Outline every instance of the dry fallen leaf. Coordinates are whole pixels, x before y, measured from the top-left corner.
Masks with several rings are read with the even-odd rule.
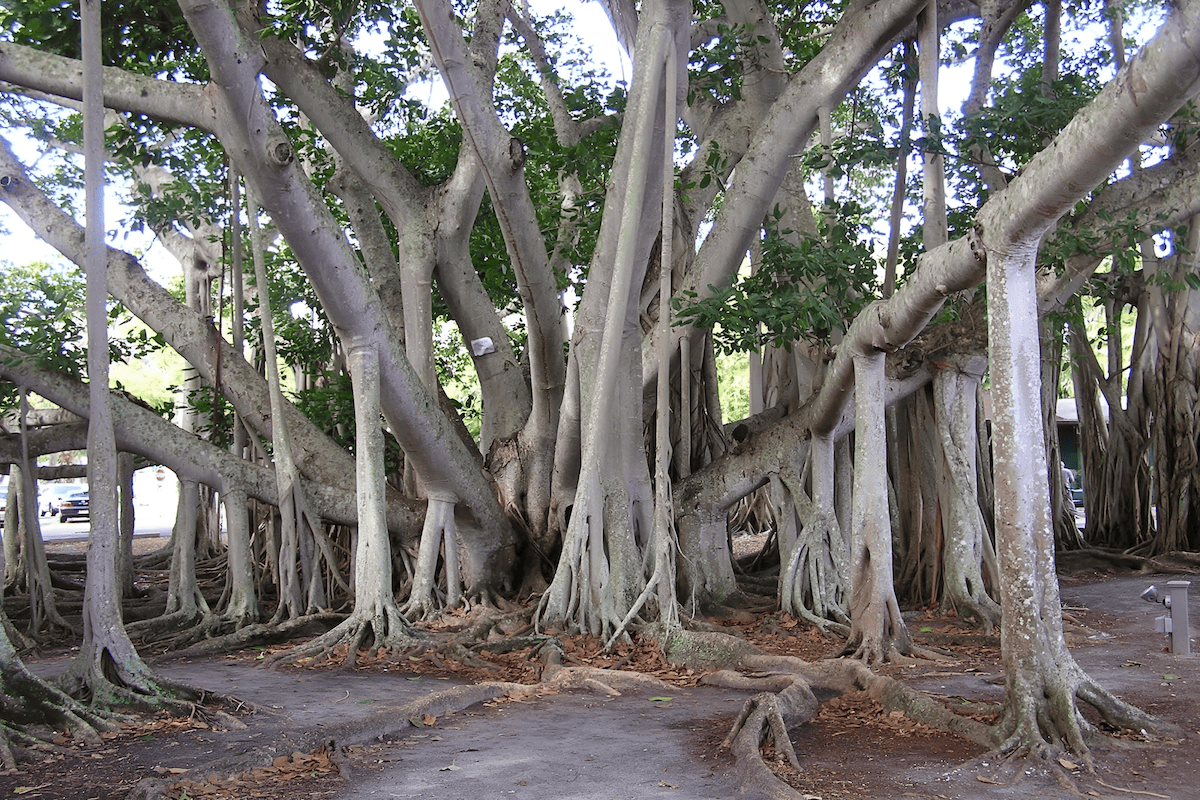
[[[423,714],[422,720],[426,726],[433,727],[436,721],[436,716],[429,714]]]
[[[1079,768],[1079,764],[1068,759],[1064,757],[1059,757],[1058,761],[1063,768],[1069,770],[1075,770]]]

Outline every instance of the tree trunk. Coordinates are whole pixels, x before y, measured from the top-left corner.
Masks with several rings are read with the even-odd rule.
[[[341,339],[370,340],[380,355],[382,407],[394,435],[416,466],[427,488],[452,492],[474,523],[459,527],[471,556],[463,566],[476,571],[467,577],[467,584],[487,589],[504,580],[514,555],[514,533],[502,514],[493,485],[482,472],[473,455],[457,437],[435,399],[428,394],[404,358],[367,274],[350,248],[342,230],[294,158],[294,151],[259,88],[257,76],[265,61],[262,53],[236,24],[226,7],[187,0],[180,5],[208,58],[214,76],[213,99],[221,108],[222,136],[241,169],[292,248]],[[252,58],[242,57],[247,52],[258,53]]]
[[[835,450],[832,438],[825,436],[813,436],[808,454],[811,500],[804,494],[802,481],[793,469],[781,471],[781,478],[789,493],[786,503],[776,502],[782,517],[779,522],[779,541],[780,559],[779,592],[781,610],[810,621],[824,629],[832,627],[847,633],[850,616],[847,606],[851,580],[846,539],[838,522],[835,506]]]
[[[1184,250],[1175,253],[1173,282],[1181,287],[1172,294],[1166,307],[1169,337],[1158,349],[1159,356],[1155,369],[1156,396],[1154,445],[1155,497],[1157,530],[1147,555],[1151,556],[1174,552],[1200,550],[1200,367],[1200,312],[1194,299],[1196,294],[1185,279],[1194,271],[1198,258],[1196,248],[1200,246],[1200,218],[1192,217]]]
[[[353,670],[360,650],[370,634],[374,638],[369,651],[372,657],[382,647],[395,649],[413,646],[416,641],[393,595],[391,549],[386,523],[384,478],[378,355],[371,347],[353,346],[348,354],[350,370],[354,383],[357,475],[359,518],[354,564],[354,609],[351,615],[328,632],[306,643],[272,657],[271,663],[290,661],[334,648],[341,642],[348,643],[348,653],[342,668]]]
[[[1000,623],[1000,607],[988,593],[988,587],[997,588],[994,548],[979,505],[976,423],[977,397],[986,361],[981,357],[959,359],[934,375],[934,393],[942,457],[939,485],[945,541],[942,555],[944,571],[942,598],[942,612],[953,610],[961,617],[976,620],[987,635]]]
[[[21,551],[27,591],[30,604],[30,635],[37,636],[44,630],[69,630],[70,627],[57,611],[55,596],[40,527],[36,483],[36,465],[28,456],[26,429],[26,417],[28,413],[27,393],[21,389],[22,464],[10,470],[11,474],[10,481],[16,482],[18,486],[16,501],[18,528],[23,534]]]
[[[1149,716],[1106,693],[1082,672],[1067,647],[1062,628],[1062,612],[1054,560],[1054,535],[1050,513],[1041,411],[1041,351],[1038,340],[1035,264],[1040,231],[1031,231],[1031,237],[1002,246],[993,241],[988,262],[988,316],[992,382],[997,541],[1003,621],[1001,641],[1006,683],[1004,708],[999,725],[1003,741],[999,750],[1031,753],[1051,761],[1059,751],[1088,754],[1085,736],[1092,729],[1075,704],[1077,697],[1087,700],[1110,722],[1135,729],[1153,724]]]
[[[81,0],[82,35],[85,70],[84,130],[85,152],[85,195],[87,210],[87,287],[88,369],[90,389],[88,456],[90,538],[87,556],[87,580],[83,609],[83,637],[78,654],[60,681],[72,694],[89,696],[93,706],[152,709],[170,704],[166,696],[181,693],[159,681],[134,648],[123,627],[119,598],[117,555],[116,445],[109,393],[106,268],[103,214],[103,164],[102,89],[100,25],[100,0]]]
[[[580,383],[581,447],[580,474],[558,568],[538,614],[545,625],[576,627],[606,637],[619,627],[645,585],[642,548],[648,544],[652,527],[648,468],[643,449],[640,328],[637,302],[655,227],[648,224],[641,209],[656,198],[662,185],[663,140],[673,136],[674,121],[664,124],[665,92],[679,92],[681,73],[665,75],[664,59],[671,38],[685,51],[687,8],[675,2],[655,3],[643,12],[643,28],[636,55],[638,81],[631,88],[630,107],[636,123],[622,136],[597,250],[580,310],[572,353]]]
[[[911,641],[896,599],[892,568],[892,534],[888,503],[884,414],[884,353],[876,352],[855,356],[855,466],[851,564],[850,637],[843,650],[870,664],[894,659],[898,654],[911,650]]]

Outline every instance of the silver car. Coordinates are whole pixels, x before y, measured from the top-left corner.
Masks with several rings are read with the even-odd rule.
[[[85,488],[76,484],[54,484],[43,487],[39,492],[39,512],[41,516],[58,516],[60,505],[63,498],[75,492],[81,491]]]
[[[89,517],[89,491],[85,489],[70,494],[60,501],[59,510],[59,521],[64,523],[71,519],[83,517]]]

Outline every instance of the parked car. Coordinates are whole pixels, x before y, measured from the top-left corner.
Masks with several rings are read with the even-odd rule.
[[[59,512],[59,521],[64,523],[69,520],[84,517],[89,517],[89,494],[88,489],[71,493],[60,501]]]
[[[82,487],[76,484],[52,484],[41,489],[39,493],[39,508],[40,516],[49,516],[53,517],[58,515],[61,501],[70,494],[81,491]]]

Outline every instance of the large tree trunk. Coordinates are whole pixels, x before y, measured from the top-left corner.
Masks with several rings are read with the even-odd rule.
[[[276,562],[279,602],[273,620],[293,619],[308,613],[313,613],[327,606],[318,554],[318,538],[326,535],[311,513],[292,451],[291,433],[283,410],[284,405],[277,358],[268,281],[265,265],[264,246],[258,224],[258,208],[253,192],[247,192],[248,217],[250,222],[252,253],[259,299],[259,315],[271,402],[272,436],[282,532],[281,545]],[[327,558],[325,568],[344,586],[337,562]]]
[[[1152,531],[1149,463],[1147,457],[1150,444],[1149,409],[1144,392],[1147,349],[1152,348],[1149,318],[1148,296],[1143,296],[1139,301],[1130,365],[1123,364],[1120,332],[1122,314],[1120,298],[1110,301],[1107,326],[1109,333],[1109,370],[1103,371],[1084,340],[1077,342],[1075,352],[1082,357],[1077,367],[1084,375],[1077,383],[1087,387],[1076,395],[1087,398],[1098,388],[1105,401],[1106,421],[1093,403],[1086,406],[1081,421],[1090,423],[1082,431],[1093,459],[1084,462],[1086,491],[1087,539],[1094,545],[1127,549],[1147,540]],[[1123,394],[1121,385],[1128,372],[1128,389]],[[1086,434],[1105,430],[1103,437]]]
[[[88,449],[90,538],[87,556],[87,579],[83,610],[83,637],[78,654],[61,680],[71,694],[89,696],[94,706],[148,708],[168,704],[168,697],[181,694],[160,681],[136,652],[123,627],[119,598],[117,558],[118,532],[116,484],[116,446],[109,392],[106,267],[103,215],[104,179],[104,148],[99,0],[82,0],[81,7],[85,72],[84,129],[85,155],[85,197],[87,209],[87,286],[88,370],[90,387]]]
[[[843,650],[870,664],[890,659],[911,649],[911,641],[895,596],[892,566],[892,534],[887,492],[884,373],[885,357],[882,351],[855,357],[855,408],[856,412],[854,501],[851,540],[851,564],[850,637]]]
[[[686,51],[689,3],[656,2],[644,11],[636,57],[635,81],[630,96],[631,119],[638,121],[622,135],[589,282],[581,304],[571,358],[576,361],[581,413],[581,458],[579,478],[555,578],[543,599],[541,618],[546,624],[575,626],[598,635],[616,631],[645,585],[642,548],[650,542],[652,507],[648,467],[642,447],[641,332],[637,303],[649,253],[658,225],[649,224],[641,209],[659,197],[662,184],[663,137],[673,135],[674,120],[664,123],[665,92],[680,92],[683,78],[682,63],[675,74],[663,75],[670,39],[681,52]]]
[[[1038,320],[1043,354],[1042,365],[1041,398],[1045,447],[1047,455],[1048,472],[1047,477],[1056,545],[1058,551],[1078,549],[1084,544],[1076,524],[1075,507],[1065,475],[1057,422],[1058,385],[1061,376],[1063,341],[1063,324],[1051,315],[1044,315]]]
[[[787,498],[777,498],[780,563],[779,592],[781,610],[810,621],[822,628],[834,627],[844,633],[849,633],[850,612],[847,601],[851,588],[850,557],[847,535],[839,525],[835,508],[835,446],[830,436],[814,436],[808,454],[808,470],[811,487],[811,498],[804,493],[802,479],[794,468],[783,470],[779,478],[788,491]]]
[[[989,634],[1000,622],[1000,607],[988,593],[988,588],[997,589],[996,559],[990,534],[979,505],[976,422],[977,397],[985,363],[982,357],[959,359],[934,376],[933,386],[942,458],[939,487],[945,536],[942,558],[944,570],[942,597],[942,611],[954,610],[960,617],[973,619]]]
[[[1001,637],[1007,691],[1000,726],[1002,737],[1001,751],[1023,751],[1043,757],[1053,756],[1062,749],[1082,755],[1089,751],[1084,737],[1092,728],[1077,708],[1076,697],[1089,701],[1109,722],[1134,729],[1153,724],[1149,716],[1117,699],[1092,682],[1077,664],[1066,645],[1054,558],[1055,541],[1046,480],[1046,453],[1041,432],[1041,371],[1034,269],[1039,236],[1036,232],[1028,239],[992,249],[988,262],[989,329],[994,412],[997,546],[1000,564],[1000,591],[1004,622]]]
[[[26,419],[28,412],[27,391],[21,389],[21,419],[22,459],[20,467],[11,469],[11,480],[19,486],[14,505],[17,511],[18,529],[23,536],[21,550],[26,588],[30,604],[30,634],[36,636],[48,630],[62,630],[71,628],[58,612],[40,527],[36,483],[36,465],[29,455],[27,442]]]
[[[1159,357],[1155,371],[1156,421],[1154,438],[1155,498],[1157,530],[1147,555],[1200,550],[1200,338],[1200,309],[1194,299],[1197,293],[1185,281],[1197,264],[1197,248],[1200,244],[1200,218],[1193,217],[1189,227],[1185,250],[1174,254],[1174,282],[1181,287],[1170,297],[1165,310],[1169,337],[1158,349]]]
[[[396,649],[417,643],[393,595],[391,550],[385,515],[385,485],[383,463],[383,434],[379,424],[380,416],[378,355],[370,347],[354,346],[349,353],[350,370],[355,383],[356,455],[359,517],[354,560],[354,609],[351,615],[328,632],[304,644],[272,657],[271,662],[290,661],[334,648],[343,641],[349,646],[344,668],[353,669],[359,652],[369,636],[373,636],[370,652],[372,656],[382,647]]]

